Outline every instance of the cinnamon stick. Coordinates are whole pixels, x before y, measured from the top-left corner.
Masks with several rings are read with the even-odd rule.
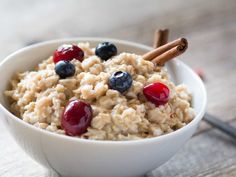
[[[188,45],[187,40],[184,38],[180,38],[178,39],[173,41],[166,44],[151,51],[146,53],[146,54],[143,55],[143,59],[148,60],[150,61],[159,56],[163,54],[173,48],[176,47],[178,48],[178,50],[174,50],[178,53],[182,53],[187,49]]]
[[[180,46],[177,46],[173,48],[158,56],[153,59],[152,62],[159,66],[164,66],[165,63],[170,60],[178,56],[183,53],[183,52],[187,49],[182,46],[182,45],[178,45]]]
[[[155,31],[153,44],[153,48],[157,48],[167,43],[169,34],[169,30],[167,29],[159,29]]]

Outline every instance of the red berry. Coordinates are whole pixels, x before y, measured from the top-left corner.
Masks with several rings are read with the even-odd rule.
[[[153,103],[157,106],[166,104],[168,102],[169,98],[169,88],[165,85],[161,83],[157,82],[158,83],[153,83],[148,85],[144,87],[143,92],[143,93],[147,100]]]
[[[73,136],[77,136],[82,134],[86,132],[88,127],[91,123],[92,117],[92,107],[88,104],[82,101],[78,100],[71,100],[66,106],[62,115],[61,123],[67,135]]]
[[[82,61],[83,57],[84,57],[84,53],[82,49],[81,49],[76,45],[72,45],[68,44],[70,45],[63,45],[58,48],[54,53],[53,58],[54,63],[57,63],[58,61],[65,60],[69,60],[69,61],[73,59],[78,59],[76,60]]]

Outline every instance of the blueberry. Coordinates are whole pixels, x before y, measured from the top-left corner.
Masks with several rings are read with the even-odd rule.
[[[121,93],[122,93],[128,90],[131,86],[133,81],[132,82],[132,78],[130,74],[126,72],[120,71],[113,73],[111,77],[109,79],[109,83],[108,83],[110,88],[118,91]]]
[[[61,79],[63,79],[67,77],[73,76],[75,73],[75,66],[71,63],[68,61],[60,61],[58,62],[57,62],[55,66],[55,70],[56,74],[58,74],[59,75]]]
[[[107,60],[113,56],[115,56],[117,53],[117,49],[115,45],[109,42],[102,42],[104,43],[99,43],[95,50],[95,54],[101,58],[101,59],[106,61]]]

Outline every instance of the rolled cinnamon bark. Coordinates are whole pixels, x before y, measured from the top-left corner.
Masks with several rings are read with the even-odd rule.
[[[143,55],[143,59],[148,60],[150,61],[164,53],[173,48],[177,46],[179,46],[178,49],[180,51],[183,53],[187,48],[188,47],[188,43],[186,39],[184,38],[180,38],[178,39],[173,41],[166,44],[151,51],[146,53],[146,54]]]
[[[167,29],[159,29],[155,31],[153,44],[153,48],[157,48],[167,43],[169,34],[169,30]]]
[[[173,47],[173,48],[158,56],[153,59],[152,62],[159,66],[164,66],[165,63],[170,60],[180,55],[186,50],[186,46],[180,45],[179,46]]]

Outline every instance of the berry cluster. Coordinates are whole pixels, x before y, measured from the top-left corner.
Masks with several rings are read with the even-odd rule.
[[[67,135],[74,136],[78,136],[86,132],[91,123],[93,111],[91,105],[80,100],[72,100],[66,105],[61,118],[61,124],[65,131]],[[73,58],[82,62],[84,55],[84,51],[76,45],[62,45],[55,51],[53,56],[53,60],[55,64],[55,71],[59,76],[62,79],[73,76],[75,73],[75,66],[70,62]],[[147,100],[153,103],[157,106],[163,105],[167,103],[169,99],[169,88],[162,83],[156,82],[158,83],[149,84],[143,88],[143,93]],[[115,90],[119,91],[121,94],[126,92],[132,85],[133,81],[132,77],[128,72],[122,71],[117,71],[111,75],[108,81],[109,88]],[[95,49],[95,54],[103,60],[106,61],[117,54],[117,49],[115,45],[109,42],[104,42],[99,44]]]
[[[66,77],[70,77],[74,75],[75,73],[75,66],[70,62],[72,59],[76,59],[80,61],[82,61],[84,54],[83,50],[82,50],[76,45],[62,45],[55,51],[53,56],[53,60],[55,64],[55,70],[56,74],[58,74],[61,79],[65,79]]]
[[[67,135],[73,136],[77,136],[82,134],[86,131],[90,124],[92,119],[92,109],[91,105],[80,100],[72,100],[66,105],[61,118],[61,124],[65,131]],[[55,71],[58,76],[62,79],[73,76],[75,73],[75,67],[70,61],[74,59],[78,60],[82,62],[84,57],[84,53],[82,49],[81,49],[76,45],[62,45],[55,51],[53,56],[53,60],[55,64]],[[103,42],[98,45],[95,50],[95,54],[105,61],[117,54],[117,49],[115,45],[111,43],[107,42]],[[121,92],[125,91],[124,88],[120,87],[118,81],[116,85]],[[132,77],[127,73],[129,77]],[[129,86],[131,86],[132,80]],[[127,86],[122,87],[128,87]]]

